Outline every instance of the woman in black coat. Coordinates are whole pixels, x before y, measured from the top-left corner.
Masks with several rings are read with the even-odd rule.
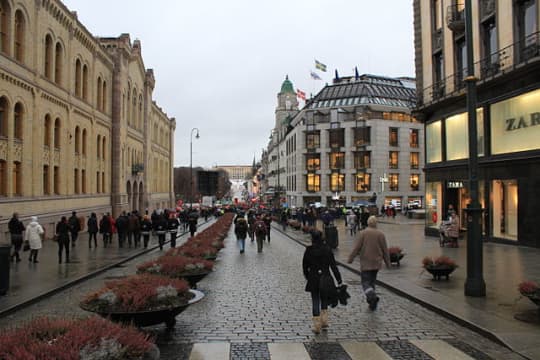
[[[62,262],[62,255],[63,249],[65,249],[66,257],[66,263],[70,262],[69,261],[69,257],[70,227],[66,217],[62,216],[60,222],[56,226],[56,237],[58,244],[58,250],[59,264],[63,263]]]
[[[305,291],[310,292],[312,297],[312,302],[313,308],[312,312],[313,316],[313,324],[312,331],[319,334],[321,328],[328,328],[328,299],[325,293],[321,294],[320,284],[322,275],[331,277],[330,268],[339,286],[342,282],[341,276],[337,267],[335,259],[331,250],[322,240],[322,235],[320,231],[315,230],[311,233],[312,239],[312,245],[306,248],[303,258],[303,271],[304,275],[307,280]]]
[[[87,226],[89,235],[88,244],[90,249],[92,246],[92,238],[94,241],[94,247],[97,248],[97,234],[99,230],[97,217],[95,213],[93,212],[92,212],[90,217],[87,222]]]

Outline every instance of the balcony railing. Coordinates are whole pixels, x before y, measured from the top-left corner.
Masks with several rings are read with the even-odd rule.
[[[141,163],[137,164],[133,164],[132,167],[132,175],[136,175],[144,171],[144,164],[140,164]]]
[[[485,57],[474,63],[475,75],[478,79],[480,83],[500,74],[510,72],[520,65],[534,61],[540,61],[540,32],[536,32],[504,48]],[[445,98],[460,95],[464,92],[465,84],[463,74],[467,74],[467,68],[465,68],[439,81],[435,82],[430,86],[418,92],[417,103],[417,107],[423,107],[439,101]]]
[[[446,21],[448,28],[457,33],[462,33],[465,28],[465,22],[464,7],[463,3],[457,3],[448,7],[447,10]]]

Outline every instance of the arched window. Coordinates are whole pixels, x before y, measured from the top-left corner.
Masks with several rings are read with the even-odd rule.
[[[16,103],[15,107],[14,108],[14,138],[20,140],[24,139],[23,138],[23,123],[24,109],[21,103]]]
[[[100,110],[104,110],[101,108],[102,104],[102,81],[101,77],[98,77],[97,82],[97,88],[96,103],[96,107]]]
[[[60,85],[62,81],[63,58],[63,50],[62,46],[60,42],[57,42],[55,50],[55,80],[54,78],[55,83]]]
[[[52,79],[52,73],[53,57],[52,59],[53,53],[53,42],[52,37],[48,34],[47,33],[45,40],[45,45],[44,72],[45,78]]]
[[[22,194],[22,165],[20,162],[16,161],[13,164],[13,195],[17,196],[21,196]]]
[[[79,194],[80,193],[79,182],[79,170],[75,168],[74,171],[74,192],[75,194]]]
[[[80,97],[82,93],[81,90],[81,83],[82,71],[82,67],[81,63],[79,59],[76,60],[75,69],[75,95]]]
[[[61,136],[60,138],[61,132],[61,126],[60,119],[58,118],[56,118],[54,125],[54,145],[55,149],[60,149],[61,145]]]
[[[0,0],[0,52],[4,53],[9,54],[9,39],[10,17],[10,10],[9,3],[5,0]]]
[[[86,64],[83,66],[82,77],[83,75],[82,84],[82,98],[86,100],[88,100],[88,68]]]
[[[0,160],[0,196],[6,196],[7,194],[7,165],[6,161],[2,160]]]
[[[131,125],[131,89],[130,84],[128,84],[127,97],[126,110],[126,114],[127,124],[130,125]]]
[[[80,154],[80,128],[77,126],[75,129],[75,154]]]
[[[51,142],[50,140],[51,132],[51,118],[49,114],[48,113],[45,117],[44,124],[44,146],[50,146]]]
[[[44,165],[43,168],[43,194],[46,195],[50,195],[50,192],[49,167],[48,165]]]
[[[102,156],[103,160],[106,160],[106,140],[105,136],[103,136],[102,141]]]
[[[106,81],[103,81],[102,88],[102,101],[101,108],[103,112],[106,112],[107,110],[107,86]]]
[[[7,99],[4,97],[0,97],[0,137],[7,137],[8,135],[8,104],[9,106]]]
[[[15,14],[14,41],[15,39],[15,59],[21,62],[24,62],[25,38],[26,32],[26,24],[24,16],[21,10],[17,10]]]
[[[87,155],[87,130],[85,129],[83,129],[82,136],[82,155],[85,156]]]
[[[133,127],[137,127],[137,98],[136,91],[137,90],[133,89],[132,98],[132,104],[131,117],[132,115],[131,123]]]
[[[81,185],[82,193],[85,194],[87,193],[86,178],[86,173],[85,169],[82,169],[81,172]]]
[[[96,147],[97,155],[97,159],[100,159],[101,157],[101,137],[99,134],[97,137]]]
[[[138,127],[141,131],[143,127],[143,102],[142,95],[140,95],[139,98],[139,110],[138,115],[139,113],[138,125],[139,123]]]

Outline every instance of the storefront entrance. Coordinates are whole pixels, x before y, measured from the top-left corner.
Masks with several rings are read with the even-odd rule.
[[[492,233],[494,237],[499,238],[516,241],[518,240],[518,185],[517,180],[492,180],[492,187],[493,202],[492,207]]]

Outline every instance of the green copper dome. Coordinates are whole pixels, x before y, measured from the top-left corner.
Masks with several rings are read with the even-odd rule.
[[[281,92],[279,93],[290,93],[294,94],[296,93],[294,90],[292,82],[288,79],[288,74],[281,87]]]

